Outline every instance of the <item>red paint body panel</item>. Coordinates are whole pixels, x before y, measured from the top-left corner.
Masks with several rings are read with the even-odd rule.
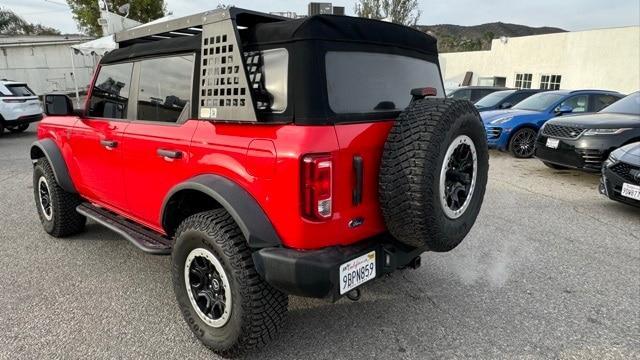
[[[331,126],[263,125],[219,123],[191,120],[179,125],[156,124],[147,122],[109,121],[93,119],[78,120],[71,117],[47,117],[41,122],[38,133],[40,138],[51,138],[61,147],[75,185],[82,197],[119,213],[163,234],[160,216],[163,200],[172,187],[195,176],[203,174],[217,174],[228,178],[249,192],[266,213],[285,246],[300,249],[312,249],[335,245],[348,245],[386,231],[378,203],[377,179],[382,149],[391,125],[391,121]],[[300,166],[302,156],[311,153],[331,153],[333,161],[333,217],[326,221],[314,222],[301,217]],[[352,204],[352,194],[355,178],[352,159],[356,154],[364,159],[364,182],[362,203],[356,206]],[[158,148],[182,152],[182,158],[173,160],[157,155]],[[118,141],[118,147],[109,151],[99,143],[103,138]],[[363,219],[362,225],[350,229],[349,222],[354,219]]]
[[[163,231],[160,221],[160,212],[164,199],[172,187],[190,178],[192,173],[190,163],[190,141],[200,121],[188,121],[181,125],[132,121],[127,127],[123,137],[123,160],[121,166],[124,171],[124,191],[126,199],[128,215],[148,226],[159,231]],[[166,158],[158,154],[160,149],[181,152],[180,159]]]

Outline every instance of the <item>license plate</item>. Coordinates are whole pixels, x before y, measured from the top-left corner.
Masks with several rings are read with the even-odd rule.
[[[546,145],[548,148],[557,149],[559,145],[559,141],[558,139],[548,138],[546,142]]]
[[[340,267],[340,296],[351,290],[376,277],[376,254],[374,250],[366,254],[342,264]]]
[[[640,186],[629,184],[627,183],[623,183],[621,194],[622,196],[636,200],[640,200]]]

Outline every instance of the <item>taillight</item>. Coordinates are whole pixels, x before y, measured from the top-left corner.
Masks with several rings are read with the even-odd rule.
[[[311,155],[305,155],[302,159],[302,212],[305,217],[312,220],[324,220],[332,217],[332,159],[330,154],[313,154]]]

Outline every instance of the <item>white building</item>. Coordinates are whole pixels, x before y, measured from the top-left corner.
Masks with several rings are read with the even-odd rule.
[[[584,88],[614,90],[626,94],[640,89],[640,26],[603,29],[522,37],[496,39],[492,41],[491,50],[440,54],[440,59],[445,86],[449,88],[461,85],[467,72],[473,72],[468,85],[501,85],[509,87],[579,89]]]
[[[58,91],[70,92],[74,91],[74,75],[81,90],[85,90],[90,81],[93,70],[98,59],[91,55],[74,54],[73,59],[75,66],[75,74],[72,68],[72,58],[71,45],[82,43],[92,39],[85,36],[69,36],[60,35],[56,36],[0,36],[0,79],[7,79],[26,82],[36,94],[41,95],[49,92]]]

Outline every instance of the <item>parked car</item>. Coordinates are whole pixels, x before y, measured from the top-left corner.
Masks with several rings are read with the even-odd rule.
[[[48,94],[45,98],[46,116],[38,128],[38,140],[31,149],[35,206],[45,231],[55,237],[65,237],[83,231],[87,217],[116,231],[145,252],[171,255],[173,287],[180,310],[195,336],[211,349],[225,356],[236,356],[268,343],[283,323],[290,294],[336,301],[343,296],[357,300],[362,285],[401,268],[418,268],[423,251],[447,252],[457,246],[473,226],[483,201],[488,173],[488,153],[483,125],[474,106],[466,100],[445,99],[435,38],[412,28],[365,18],[320,15],[294,20],[235,8],[210,11],[114,35],[119,48],[105,55],[96,69],[83,115],[74,111],[68,96]]]
[[[527,98],[533,95],[546,90],[532,89],[523,89],[519,90],[513,89],[507,90],[497,91],[490,94],[475,102],[475,106],[479,112],[503,109],[508,109]]]
[[[4,79],[0,81],[0,135],[1,137],[5,129],[15,133],[24,131],[28,128],[30,123],[42,120],[42,109],[41,104],[38,98],[26,83],[7,80]]]
[[[613,200],[635,206],[640,208],[640,142],[636,142],[620,148],[612,152],[602,168],[602,174],[599,192]]]
[[[448,98],[468,100],[474,103],[488,95],[497,91],[506,90],[509,88],[500,87],[480,86],[465,86],[454,89],[447,93]]]
[[[528,158],[534,155],[536,137],[539,130],[544,123],[552,118],[565,115],[599,111],[624,96],[616,92],[599,90],[578,90],[574,91],[558,90],[539,93],[533,95],[507,110],[498,110],[482,112],[481,116],[485,125],[489,147],[504,151],[508,151],[518,158]]]
[[[543,125],[537,137],[535,155],[548,166],[555,169],[568,168],[575,168],[599,172],[603,162],[613,150],[632,142],[640,141],[640,92],[635,92],[603,109],[597,113],[563,117],[551,120]]]

